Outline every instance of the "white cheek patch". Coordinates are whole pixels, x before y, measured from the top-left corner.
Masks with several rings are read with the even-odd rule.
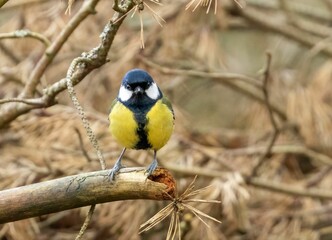
[[[145,91],[148,97],[155,100],[159,98],[158,97],[160,96],[159,90],[156,84],[157,83],[152,83],[149,88]]]
[[[132,97],[133,93],[133,92],[127,89],[123,86],[121,86],[119,91],[119,95],[118,96],[120,100],[124,102],[129,100]]]

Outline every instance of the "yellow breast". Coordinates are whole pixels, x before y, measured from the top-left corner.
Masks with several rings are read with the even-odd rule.
[[[118,142],[122,145],[127,148],[134,148],[137,143],[139,140],[139,138],[137,134],[137,124],[134,118],[134,114],[126,107],[121,103],[117,101],[113,107],[109,116],[110,124],[109,128],[111,132],[111,133]]]
[[[151,144],[153,150],[157,150],[161,148],[166,144],[170,137],[173,131],[174,127],[174,121],[172,111],[161,101],[163,100],[158,100],[154,106],[150,110],[146,115],[147,121],[146,129],[149,143]]]

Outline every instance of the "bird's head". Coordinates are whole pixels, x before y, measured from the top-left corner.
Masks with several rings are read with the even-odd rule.
[[[146,71],[139,69],[134,69],[127,72],[124,77],[119,91],[118,98],[121,102],[131,104],[135,104],[140,105],[142,104],[154,102],[161,98],[162,98],[162,94],[160,90],[150,75]]]

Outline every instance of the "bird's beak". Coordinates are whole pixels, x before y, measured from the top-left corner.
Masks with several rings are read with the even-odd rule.
[[[134,94],[139,95],[139,94],[143,94],[144,93],[144,89],[142,87],[138,86],[134,89]]]

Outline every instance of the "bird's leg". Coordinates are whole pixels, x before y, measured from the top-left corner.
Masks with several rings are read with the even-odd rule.
[[[157,156],[157,152],[158,151],[154,150],[154,158],[152,162],[149,166],[146,171],[148,174],[149,177],[154,171],[157,167],[158,165],[157,159],[156,154]]]
[[[121,165],[121,160],[126,150],[126,148],[123,148],[123,149],[120,155],[112,169],[110,171],[109,175],[110,181],[114,181],[115,180],[115,176],[118,171],[122,168],[123,168],[122,163]]]

